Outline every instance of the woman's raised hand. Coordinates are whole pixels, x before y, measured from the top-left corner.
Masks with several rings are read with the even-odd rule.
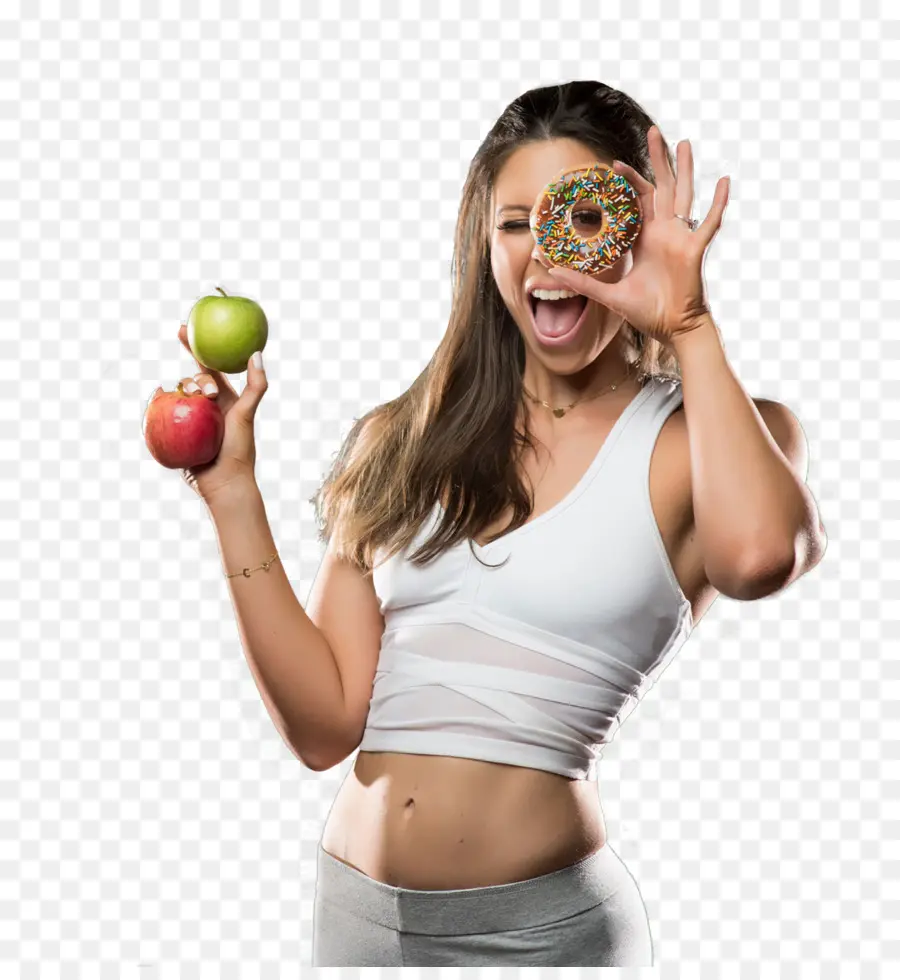
[[[223,442],[217,456],[209,463],[183,469],[182,476],[195,492],[209,504],[213,496],[223,493],[228,488],[239,487],[241,483],[254,483],[256,454],[254,430],[254,419],[258,405],[268,386],[264,368],[255,366],[251,357],[247,367],[247,383],[239,395],[224,373],[205,367],[195,360],[199,373],[181,379],[182,388],[187,392],[201,390],[205,398],[214,398],[223,414],[225,425]],[[185,349],[193,356],[188,342],[186,324],[181,324],[177,335]]]

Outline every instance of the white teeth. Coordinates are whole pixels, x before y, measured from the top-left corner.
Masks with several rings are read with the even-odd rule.
[[[535,298],[543,300],[556,300],[564,298],[573,298],[580,295],[574,291],[562,290],[552,290],[536,289],[531,293]]]

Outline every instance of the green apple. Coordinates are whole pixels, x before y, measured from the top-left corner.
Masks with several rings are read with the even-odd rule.
[[[262,309],[253,299],[237,296],[229,296],[217,285],[220,296],[212,295],[203,297],[196,302],[190,312],[187,323],[187,339],[192,352],[197,361],[204,366],[228,374],[236,374],[247,370],[248,361],[254,352],[264,348],[268,337],[268,322]]]

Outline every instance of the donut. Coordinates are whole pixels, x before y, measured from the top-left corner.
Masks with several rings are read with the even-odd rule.
[[[530,213],[529,225],[541,255],[553,266],[567,266],[588,275],[593,275],[614,264],[634,243],[641,229],[642,217],[638,194],[625,178],[600,162],[563,171],[547,185],[538,197]],[[578,215],[580,211],[585,213],[578,218],[584,227],[580,230],[573,225],[573,214]],[[578,202],[586,202],[588,206],[577,209]]]

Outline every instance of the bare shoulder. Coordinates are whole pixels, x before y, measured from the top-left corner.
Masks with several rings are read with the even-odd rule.
[[[668,518],[666,522],[680,539],[688,530],[693,517],[691,468],[687,421],[683,403],[669,414],[658,435],[652,458],[651,475],[651,491],[655,488],[654,499],[660,501],[660,510],[664,507]]]
[[[683,402],[666,420],[660,433],[651,468],[651,491],[659,525],[684,592],[691,598],[695,621],[699,620],[717,593],[706,576],[704,559],[697,534],[693,505],[693,491],[688,417]],[[806,439],[799,421],[785,405],[777,401],[764,398],[751,398],[752,402],[772,440],[805,483],[808,464],[808,452]]]
[[[681,497],[683,511],[692,510],[692,490],[690,448],[687,416],[683,402],[666,420],[659,435],[660,452],[665,458],[667,475],[675,481],[672,485],[673,491]],[[779,401],[764,398],[751,399],[772,439],[804,482],[807,478],[809,457],[807,440],[798,419],[788,407]]]
[[[808,474],[809,451],[807,439],[798,419],[786,405],[775,400],[756,398],[753,401],[768,430],[778,447],[804,483]]]

